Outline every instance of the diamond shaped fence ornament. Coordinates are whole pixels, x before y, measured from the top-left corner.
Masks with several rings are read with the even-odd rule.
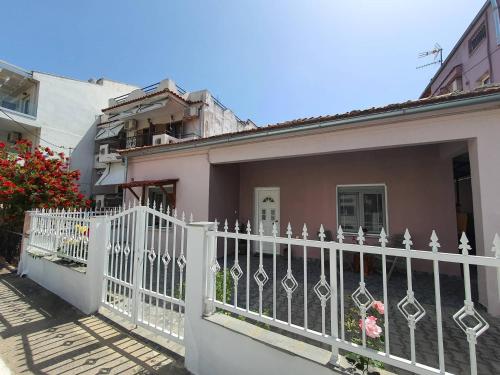
[[[106,251],[109,252],[111,251],[112,247],[111,243],[108,242],[108,245],[106,247]],[[65,242],[66,241],[66,237],[63,237],[63,241]]]
[[[331,295],[331,289],[326,280],[324,276],[322,276],[318,282],[314,287],[313,289],[316,294],[320,300],[322,306],[325,306],[327,301],[330,299]]]
[[[90,239],[86,236],[83,236],[82,242],[85,244],[88,244],[89,240]]]
[[[151,249],[148,253],[148,258],[151,263],[153,263],[156,258],[156,252],[155,254],[154,249]]]
[[[131,250],[128,244],[127,244],[123,251],[124,255],[127,256],[129,255]]]
[[[215,274],[219,272],[221,268],[220,265],[216,259],[215,259],[211,266],[210,265],[211,272]]]
[[[371,306],[375,299],[373,297],[370,292],[366,289],[365,284],[361,281],[360,285],[351,296],[352,299],[356,305],[360,310],[365,311]]]
[[[261,264],[256,272],[255,271],[254,278],[257,283],[259,287],[259,290],[262,290],[264,285],[266,284],[269,279],[269,278],[262,265]]]
[[[287,294],[290,298],[292,294],[297,288],[298,284],[291,272],[287,272],[287,273],[283,279],[282,279],[281,283]]]
[[[114,250],[115,253],[119,253],[121,250],[121,248],[119,244],[116,244]],[[73,237],[71,240],[74,241]]]
[[[242,277],[243,273],[242,269],[241,268],[237,262],[236,264],[234,264],[230,271],[231,276],[232,276],[235,283],[238,283],[238,280]]]
[[[162,257],[162,261],[165,267],[168,265],[171,260],[171,258],[168,252],[166,251]]]
[[[180,270],[182,271],[186,265],[186,259],[184,255],[185,254],[181,254],[177,261],[177,263],[179,267]]]
[[[413,291],[407,291],[407,295],[399,302],[397,306],[402,315],[406,318],[410,326],[414,327],[414,325],[426,315],[426,311],[416,299],[415,299]]]
[[[479,313],[475,310],[474,305],[472,301],[465,301],[464,307],[461,308],[458,312],[453,315],[453,319],[462,330],[466,333],[468,341],[475,344],[477,338],[489,328],[489,325]],[[471,320],[475,323],[476,324],[471,324]]]

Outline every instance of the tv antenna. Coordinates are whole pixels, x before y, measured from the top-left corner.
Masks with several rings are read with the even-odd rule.
[[[442,48],[437,42],[432,50],[423,52],[418,55],[419,58],[422,58],[433,55],[434,57],[434,61],[417,67],[416,69],[420,69],[429,66],[436,64],[438,64],[442,65],[443,61],[442,56]]]

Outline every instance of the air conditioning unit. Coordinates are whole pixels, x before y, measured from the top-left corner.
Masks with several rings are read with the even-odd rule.
[[[153,145],[159,145],[164,144],[177,143],[178,141],[178,139],[167,134],[157,134],[159,135],[154,135],[152,141]]]
[[[127,131],[131,131],[136,129],[137,127],[137,120],[133,119],[131,119],[126,121],[125,120],[124,129]]]
[[[187,109],[186,107],[184,114],[184,118],[187,119],[198,117],[199,113],[198,112],[199,108],[197,107],[188,107]]]
[[[21,133],[17,132],[10,132],[7,134],[7,138],[8,142],[12,143],[16,143],[17,141],[21,139],[22,135]]]
[[[99,155],[105,155],[109,153],[109,144],[104,144],[106,145],[100,145],[99,150]]]

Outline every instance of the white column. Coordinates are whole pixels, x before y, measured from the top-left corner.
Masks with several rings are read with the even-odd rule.
[[[89,234],[88,255],[86,275],[87,285],[89,291],[87,305],[89,310],[84,313],[93,313],[97,311],[100,305],[106,250],[106,246],[109,241],[109,225],[106,217],[94,217],[90,219]]]
[[[500,176],[499,172],[500,156],[500,129],[491,129],[496,135],[489,133],[485,136],[471,140],[468,143],[471,171],[474,213],[474,219],[476,242],[476,255],[495,256],[491,251],[495,233],[500,232]],[[490,268],[478,267],[478,279],[479,299],[480,303],[487,307],[490,314],[500,316],[499,280],[496,269]]]
[[[208,246],[210,238],[205,234],[213,227],[213,223],[205,222],[190,223],[187,228],[187,249],[186,290],[185,301],[186,305],[185,316],[185,366],[191,373],[196,374],[201,373],[198,367],[200,354],[196,334],[201,331],[198,328],[201,322],[202,317],[206,311],[206,305],[205,294],[207,279],[206,277],[208,268],[207,257]]]

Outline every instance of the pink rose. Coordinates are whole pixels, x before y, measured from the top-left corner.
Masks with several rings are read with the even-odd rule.
[[[365,319],[365,331],[367,336],[371,338],[379,338],[382,332],[382,329],[376,324],[377,318],[373,316],[370,316]],[[362,319],[361,321],[360,319],[359,324],[360,329],[363,329],[362,324]]]
[[[374,301],[372,305],[377,311],[379,313],[382,315],[384,314],[385,309],[384,304],[380,301]]]

